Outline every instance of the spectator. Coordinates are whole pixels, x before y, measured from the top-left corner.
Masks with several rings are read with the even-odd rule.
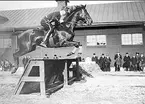
[[[145,58],[144,54],[141,54],[141,58],[140,56],[141,62],[140,61],[141,66],[141,71],[143,71],[145,66]]]
[[[135,54],[131,59],[131,71],[136,71],[137,67],[137,60],[135,56]]]
[[[90,63],[91,61],[91,59],[88,55],[85,59],[85,62]]]
[[[94,52],[93,54],[92,61],[96,62],[96,64],[100,64],[97,62],[99,62],[98,58]]]
[[[106,55],[105,62],[105,71],[110,71],[111,57],[110,59],[109,55]]]
[[[5,63],[4,60],[1,60],[1,63],[2,71],[4,71],[4,67]]]
[[[122,64],[122,56],[118,51],[116,55],[115,53],[114,61],[115,59],[114,67],[115,65],[115,71],[120,71],[120,68]]]
[[[140,71],[141,69],[140,65],[141,59],[138,52],[136,52],[136,56],[135,56],[137,60],[136,64],[137,66],[137,71]]]
[[[105,65],[105,58],[104,54],[102,54],[99,60],[99,65],[102,71],[104,71]]]
[[[130,61],[131,61],[130,57],[128,53],[127,52],[123,59],[124,60],[123,67],[123,69],[124,67],[126,71],[129,71],[130,67]]]

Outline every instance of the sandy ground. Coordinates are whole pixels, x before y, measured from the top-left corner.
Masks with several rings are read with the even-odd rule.
[[[93,74],[95,78],[86,78],[87,82],[77,82],[72,85],[62,89],[51,95],[50,98],[41,97],[40,95],[14,95],[14,90],[19,79],[20,75],[15,74],[11,76],[10,72],[4,72],[0,71],[0,104],[145,104],[145,73],[137,72],[99,72],[95,74]]]

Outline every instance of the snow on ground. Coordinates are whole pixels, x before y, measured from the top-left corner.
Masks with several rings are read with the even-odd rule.
[[[93,74],[95,78],[86,78],[86,81],[77,82],[73,84],[54,93],[48,98],[42,97],[39,95],[14,95],[14,90],[18,81],[20,77],[20,76],[16,74],[12,75],[8,72],[4,72],[0,71],[0,104],[145,104],[145,73],[141,72],[99,72],[95,74]]]

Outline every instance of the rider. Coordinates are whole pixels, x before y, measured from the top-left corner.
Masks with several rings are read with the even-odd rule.
[[[60,16],[61,16],[59,21],[60,23],[64,23],[65,22],[64,19],[68,16],[70,12],[70,8],[69,8],[66,6],[62,7],[62,8],[60,12]]]
[[[50,21],[48,15],[44,17],[41,21],[41,25],[43,26],[45,31],[48,31],[44,38],[42,43],[40,44],[45,47],[46,47],[46,42],[48,38],[49,36],[50,38],[51,32],[52,34],[54,30],[59,23],[62,24],[65,22],[64,20],[68,15],[70,13],[70,9],[66,6],[62,7],[62,8],[60,12],[60,18],[59,22],[57,18],[52,18]]]
[[[46,47],[47,38],[50,37],[51,33],[53,33],[54,29],[57,26],[57,22],[58,22],[56,18],[54,18],[50,20],[48,19],[47,16],[46,16],[41,20],[41,24],[44,27],[44,29],[47,33],[45,36],[41,44],[42,46]],[[50,29],[50,30],[49,29]],[[48,31],[49,30],[49,31]]]

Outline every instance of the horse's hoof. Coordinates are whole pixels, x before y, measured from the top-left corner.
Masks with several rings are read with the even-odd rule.
[[[74,54],[73,52],[69,52],[71,53],[67,54],[67,56],[70,56]]]
[[[12,74],[16,73],[12,71],[11,74]]]
[[[45,48],[47,48],[47,46],[43,43],[42,43],[39,45]]]
[[[81,52],[77,53],[81,55],[82,53]]]

